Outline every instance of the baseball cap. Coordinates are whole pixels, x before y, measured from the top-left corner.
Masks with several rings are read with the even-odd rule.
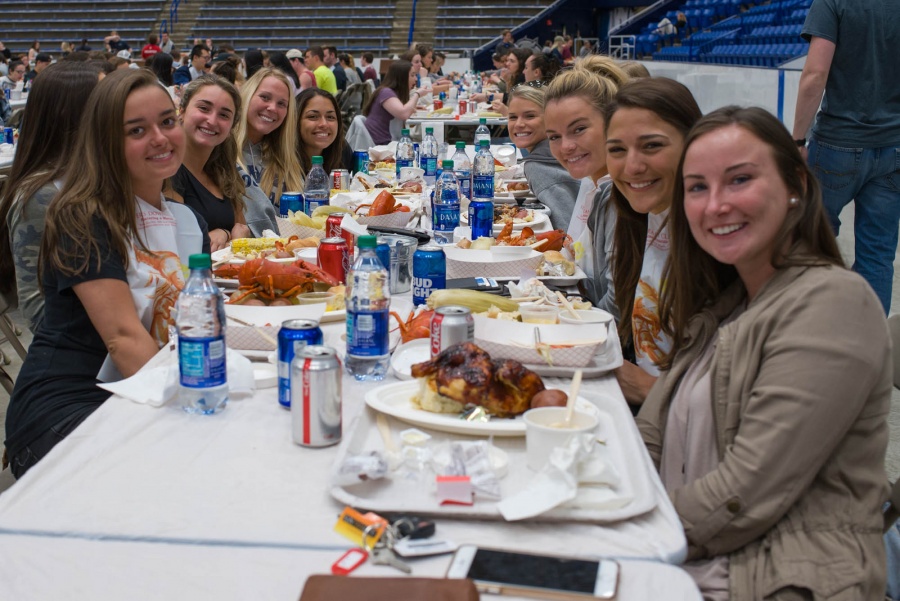
[[[131,61],[131,54],[129,50],[120,50],[117,54],[116,56],[123,59]]]
[[[35,55],[35,62],[48,62],[46,63],[52,62],[52,58],[50,54],[42,52]]]
[[[286,58],[291,59],[299,58],[300,59],[304,59],[305,56],[303,52],[297,49],[289,49],[286,54]]]

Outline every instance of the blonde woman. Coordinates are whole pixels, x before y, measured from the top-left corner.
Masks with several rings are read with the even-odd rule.
[[[238,159],[247,190],[245,201],[249,211],[265,197],[275,206],[279,205],[282,191],[302,191],[303,174],[297,155],[297,112],[293,97],[290,81],[280,69],[265,67],[257,71],[241,88],[241,117],[235,128],[235,139],[241,152]]]
[[[610,265],[615,224],[615,211],[609,210],[610,182],[606,161],[604,112],[608,103],[612,101],[620,85],[628,80],[627,75],[610,59],[598,55],[577,62],[573,68],[559,73],[545,90],[544,123],[551,153],[581,185],[567,230],[573,241],[571,251],[577,264],[582,267],[588,277],[582,281],[585,295],[596,306],[618,316]]]

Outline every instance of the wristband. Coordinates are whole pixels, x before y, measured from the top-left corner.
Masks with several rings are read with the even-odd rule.
[[[795,144],[800,148],[805,147],[807,143],[807,139],[806,138],[803,138],[799,139],[794,139]]]

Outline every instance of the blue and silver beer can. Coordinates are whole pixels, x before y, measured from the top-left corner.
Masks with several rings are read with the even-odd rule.
[[[474,200],[469,204],[468,211],[468,218],[471,231],[471,237],[473,241],[483,237],[492,237],[492,233],[494,216],[494,206],[492,201],[488,200]]]
[[[304,199],[303,194],[299,192],[290,191],[288,192],[283,192],[280,201],[280,216],[286,218],[288,217],[290,211],[296,213],[300,213],[304,212]]]
[[[353,165],[354,167],[353,171],[356,173],[368,173],[369,169],[369,163],[370,161],[368,151],[354,151],[353,155],[354,159]]]
[[[377,256],[388,273],[388,277],[387,282],[391,281],[390,275],[391,269],[391,246],[382,238],[378,238],[375,251]],[[394,292],[392,289],[390,292]]]
[[[417,306],[425,304],[428,298],[434,290],[446,289],[446,256],[443,250],[439,246],[430,244],[425,246],[420,246],[413,255],[413,303]]]
[[[307,319],[292,319],[283,322],[278,335],[278,403],[285,408],[291,408],[291,386],[290,382],[291,364],[296,352],[306,346],[323,344],[323,333],[316,321]]]
[[[4,127],[4,142],[8,144],[15,144],[14,132],[13,128],[9,127]]]

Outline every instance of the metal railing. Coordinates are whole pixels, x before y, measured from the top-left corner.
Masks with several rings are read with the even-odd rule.
[[[416,17],[417,0],[413,0],[412,5],[411,15],[408,36],[408,40],[407,45],[412,45],[414,38],[414,33]]]
[[[611,35],[609,38],[609,57],[619,60],[633,60],[635,56],[635,45],[636,35]]]
[[[162,33],[171,33],[168,25],[171,25],[174,30],[174,24],[178,22],[178,8],[181,0],[172,0],[169,10],[169,19],[163,19],[160,24],[160,37]]]
[[[549,13],[555,10],[567,0],[556,0],[539,13],[511,30],[514,36],[518,33],[533,25],[544,18]],[[474,57],[490,48],[494,48],[501,40],[501,36],[493,38],[478,48],[471,52],[470,56]]]

